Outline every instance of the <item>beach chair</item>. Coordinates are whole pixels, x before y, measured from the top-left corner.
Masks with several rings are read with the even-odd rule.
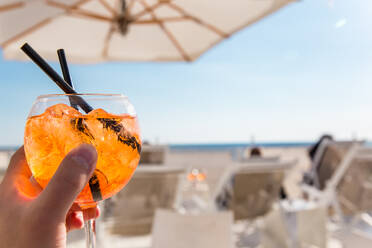
[[[168,146],[162,145],[143,145],[141,149],[141,155],[139,164],[142,165],[160,165],[164,164],[166,159],[166,155],[168,152]]]
[[[368,149],[369,154],[360,154],[363,150],[366,151],[367,149],[359,149],[358,153],[352,161],[350,167],[345,171],[345,175],[340,182],[337,188],[337,197],[342,209],[344,215],[359,215],[363,213],[372,211],[372,149]]]
[[[337,167],[339,165],[346,154],[349,151],[353,144],[363,145],[364,141],[333,141],[326,139],[321,142],[312,162],[311,167],[309,172],[305,173],[304,178],[304,183],[315,187],[318,189],[323,190],[327,181],[331,178]]]
[[[284,171],[258,172],[253,172],[245,169],[241,169],[234,175],[233,194],[230,208],[233,211],[235,220],[249,219],[250,220],[264,215],[269,212],[274,202],[276,202],[279,198],[280,188],[284,179]]]
[[[279,200],[279,194],[284,178],[284,171],[258,172],[260,171],[255,172],[243,169],[240,169],[234,176],[233,191],[231,205],[228,207],[234,212],[234,220],[237,221],[243,222],[243,227],[242,231],[237,233],[238,234],[237,247],[256,247],[258,244],[260,235],[256,227],[256,219],[265,215],[272,209],[273,204]]]
[[[371,229],[372,225],[371,221],[365,221],[366,217],[371,218],[369,214],[372,210],[372,149],[371,147],[364,147],[359,143],[354,143],[336,167],[330,179],[325,182],[325,187],[321,190],[315,187],[310,187],[304,184],[303,188],[311,200],[331,209],[334,218],[341,232],[353,234],[356,232],[364,232],[363,239],[368,239],[372,243]],[[359,226],[362,221],[368,226],[361,229]],[[343,234],[339,237],[343,238]]]
[[[372,210],[372,201],[370,195],[372,195],[372,148],[363,147],[361,142],[348,143],[348,148],[334,143],[328,147],[328,153],[324,153],[323,160],[318,167],[316,177],[318,182],[315,186],[302,185],[303,190],[308,196],[310,200],[318,201],[326,205],[332,206],[339,216],[348,215],[353,215]],[[337,146],[342,149],[336,149]]]
[[[185,172],[183,168],[159,166],[147,166],[145,167],[139,167],[134,174],[132,179],[125,188],[110,200],[105,201],[104,215],[105,221],[110,232],[114,234],[127,236],[147,234],[151,232],[151,228],[156,208],[173,209],[178,192],[178,188],[181,176],[183,176]]]
[[[325,208],[311,204],[291,204],[288,202],[284,202],[281,204],[277,204],[273,211],[272,211],[262,218],[259,225],[261,244],[263,248],[305,248],[307,247],[326,248],[328,235],[327,236],[326,223],[327,217]]]
[[[233,219],[232,212],[228,211],[222,212],[213,212],[194,215],[192,214],[182,214],[172,211],[160,209],[156,211],[153,227],[152,240],[152,248],[234,248],[232,230]]]
[[[285,172],[293,166],[296,161],[283,162],[254,163],[238,163],[227,168],[218,186],[219,193],[214,196],[219,207],[227,208],[234,213],[234,218],[240,230],[236,229],[238,247],[244,246],[255,247],[258,243],[258,234],[256,226],[256,219],[263,216],[269,212],[274,204],[279,198],[279,193],[284,177]],[[222,205],[220,201],[221,196],[228,199],[227,203]]]
[[[217,202],[221,194],[222,196],[226,190],[232,199],[226,206],[233,211],[235,220],[246,219],[253,219],[267,213],[270,209],[272,205],[279,197],[280,188],[284,179],[285,172],[293,166],[297,161],[278,162],[254,163],[238,163],[233,166],[229,166],[225,171],[217,187],[217,189],[213,197]]]

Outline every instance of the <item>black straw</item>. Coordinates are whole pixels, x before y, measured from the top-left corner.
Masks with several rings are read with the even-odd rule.
[[[71,86],[67,84],[51,66],[27,43],[26,43],[20,48],[44,71],[63,91],[67,94],[75,94],[77,93]]]
[[[66,94],[77,94],[77,93],[65,80],[61,78],[57,72],[27,43],[25,43],[21,48],[25,53],[27,55],[58,85]],[[80,106],[86,113],[88,113],[94,109],[84,100],[84,99],[79,96],[73,96],[74,100],[74,102]]]
[[[66,57],[64,50],[65,49],[58,49],[57,52],[59,59],[60,64],[64,79],[71,87],[72,88],[74,88],[69,71],[69,70]]]
[[[69,70],[66,57],[64,50],[65,49],[58,49],[57,52],[60,64],[64,79],[69,85],[73,90],[74,88],[69,71]],[[78,106],[77,105],[74,101],[74,99],[73,97],[69,97],[69,99],[71,107],[72,107],[78,110]]]

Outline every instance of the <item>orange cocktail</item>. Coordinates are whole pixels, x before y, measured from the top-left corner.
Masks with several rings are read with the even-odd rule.
[[[92,144],[96,148],[98,155],[98,159],[95,171],[90,181],[79,195],[75,202],[83,207],[90,207],[94,205],[96,201],[102,200],[110,197],[122,189],[130,179],[136,168],[139,161],[141,144],[138,124],[136,116],[127,113],[123,114],[111,114],[100,108],[94,110],[86,114],[82,114],[77,110],[63,103],[58,103],[51,106],[47,107],[43,113],[29,117],[26,124],[24,141],[26,157],[34,178],[44,188],[56,171],[63,158],[74,148],[83,143],[87,143]]]

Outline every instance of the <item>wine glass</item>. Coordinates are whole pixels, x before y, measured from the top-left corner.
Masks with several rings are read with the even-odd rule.
[[[137,117],[133,106],[125,95],[117,94],[56,94],[54,95],[42,95],[37,98],[32,107],[26,123],[24,141],[24,147],[27,161],[33,176],[43,189],[47,185],[65,156],[74,148],[84,143],[92,144],[97,150],[98,158],[95,171],[89,182],[74,201],[83,209],[95,207],[98,202],[112,196],[118,192],[127,184],[134,172],[140,159],[141,141]],[[85,226],[88,248],[95,247],[94,221],[85,221]],[[89,106],[89,113],[81,102]]]

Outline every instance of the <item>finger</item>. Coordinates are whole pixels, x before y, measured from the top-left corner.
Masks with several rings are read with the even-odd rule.
[[[27,164],[27,162],[25,156],[24,147],[22,146],[14,153],[10,160],[9,165],[5,174],[4,178],[4,182],[6,181],[10,181],[10,182],[14,180],[14,178],[21,176],[26,176],[28,179],[31,175],[31,172]]]
[[[32,181],[31,173],[26,160],[23,145],[15,152],[11,159],[2,183],[6,187],[8,187],[8,193],[13,196],[16,194],[23,199],[27,200],[31,200],[37,196],[41,192],[41,188],[39,184],[33,179]]]
[[[70,231],[72,230],[79,229],[83,228],[84,224],[83,213],[80,211],[75,211],[70,213],[69,213],[66,218],[66,231]]]
[[[71,212],[75,212],[79,211],[81,212],[85,211],[78,205],[80,204],[74,203],[73,204],[70,209],[69,212],[69,213]],[[95,214],[97,219],[100,216],[101,212],[99,207],[98,205],[90,209],[95,209],[96,213]],[[93,210],[88,210],[91,211]]]
[[[84,224],[84,220],[85,221],[98,218],[100,215],[100,210],[98,206],[97,207],[83,210],[76,204],[74,203],[70,209],[67,215],[66,220],[66,230],[69,231],[83,228]]]
[[[36,204],[39,204],[40,209],[43,209],[48,212],[51,218],[62,218],[64,220],[67,213],[77,196],[88,182],[95,168],[97,157],[97,153],[93,145],[83,144],[70,152],[64,159],[47,186],[40,195]]]
[[[91,219],[95,219],[99,217],[100,213],[100,211],[98,207],[94,207],[96,208],[92,208],[83,210],[84,221],[90,220]]]
[[[66,216],[66,231],[82,228],[84,221],[82,209],[80,207],[77,203],[73,203]]]

